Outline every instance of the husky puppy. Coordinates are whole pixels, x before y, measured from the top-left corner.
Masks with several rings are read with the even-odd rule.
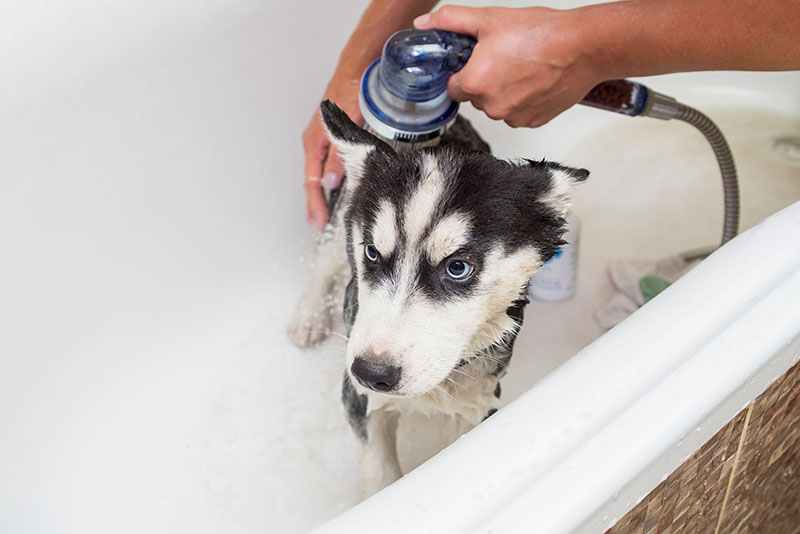
[[[588,171],[568,168],[556,163],[528,161],[513,163],[494,158],[465,120],[459,118],[460,139],[445,137],[440,146],[401,153],[355,124],[335,105],[325,100],[320,110],[331,141],[343,159],[346,177],[332,211],[331,222],[319,245],[310,287],[298,307],[288,333],[297,345],[310,346],[326,335],[331,323],[326,307],[337,280],[349,280],[344,295],[344,323],[349,328],[342,396],[348,422],[359,442],[362,495],[369,496],[402,476],[396,449],[396,429],[400,415],[413,411],[445,413],[473,426],[492,414],[499,406],[500,384],[511,356],[513,344],[522,323],[528,280],[560,248],[572,186],[588,177]]]

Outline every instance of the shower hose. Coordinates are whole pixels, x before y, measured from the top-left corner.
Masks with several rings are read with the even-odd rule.
[[[598,85],[580,102],[586,105],[632,116],[647,116],[666,120],[675,119],[690,124],[699,130],[708,141],[716,157],[722,177],[724,200],[724,220],[720,247],[737,235],[740,215],[740,205],[738,181],[734,162],[729,146],[721,132],[712,120],[698,110],[678,102],[674,99],[651,90],[642,84],[628,80],[611,80]],[[711,246],[682,252],[681,256],[687,261],[704,258],[716,250],[719,246]]]

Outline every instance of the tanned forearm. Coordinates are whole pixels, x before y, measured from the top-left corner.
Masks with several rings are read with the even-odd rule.
[[[436,28],[475,35],[478,42],[466,66],[448,80],[448,92],[455,100],[468,101],[492,118],[505,121],[512,126],[540,126],[579,101],[598,83],[610,79],[698,70],[775,70],[800,69],[800,0],[631,0],[560,10],[537,7],[515,8],[445,6],[414,21],[417,28]]]
[[[342,53],[333,78],[331,84],[344,82],[357,83],[367,66],[382,53],[382,49],[387,39],[395,32],[406,28],[410,28],[415,17],[432,9],[436,4],[438,0],[373,0],[363,14]]]
[[[585,34],[584,42],[608,78],[649,75],[702,70],[777,70],[800,69],[800,2],[793,0],[631,0],[623,2],[587,6],[576,10],[578,25]]]

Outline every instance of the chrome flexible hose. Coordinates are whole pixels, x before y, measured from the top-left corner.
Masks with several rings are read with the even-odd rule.
[[[711,119],[699,111],[683,104],[677,103],[677,113],[674,118],[690,124],[697,128],[706,138],[714,151],[720,170],[723,184],[724,202],[724,221],[721,245],[723,245],[737,235],[739,226],[740,206],[739,190],[736,169],[729,146],[721,132]]]
[[[581,102],[586,105],[631,116],[645,116],[664,120],[677,119],[692,125],[700,131],[710,143],[718,162],[722,177],[724,196],[724,220],[720,247],[738,234],[740,208],[738,184],[736,170],[729,146],[719,129],[707,116],[695,109],[680,103],[673,98],[656,92],[637,82],[622,79],[603,82],[594,87]],[[685,252],[681,255],[688,260],[703,258],[718,248],[714,246]]]

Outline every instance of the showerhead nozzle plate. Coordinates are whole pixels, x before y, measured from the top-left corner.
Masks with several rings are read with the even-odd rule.
[[[397,141],[407,143],[418,143],[428,141],[439,137],[455,119],[459,106],[443,92],[434,99],[423,102],[414,102],[400,98],[388,91],[380,81],[378,73],[381,59],[377,58],[367,69],[363,75],[359,92],[359,106],[366,123],[376,134],[390,141]]]

